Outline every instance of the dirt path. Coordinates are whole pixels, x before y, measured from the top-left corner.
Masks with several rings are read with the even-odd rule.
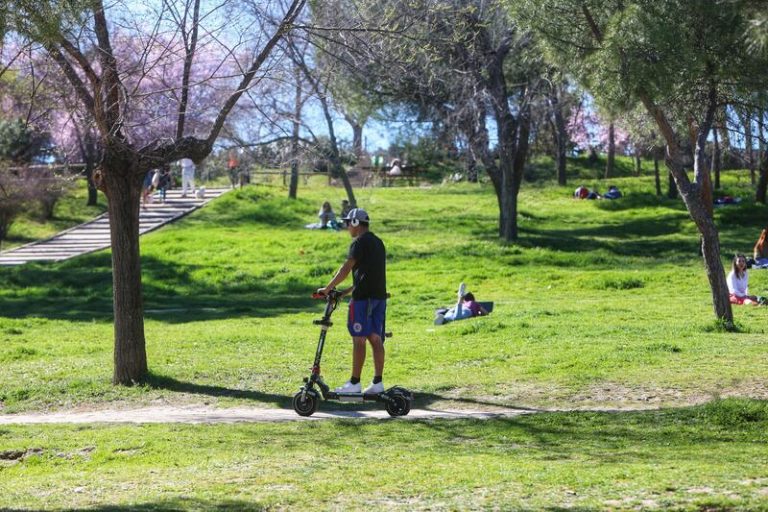
[[[198,424],[253,422],[308,421],[336,419],[386,419],[391,418],[384,409],[348,410],[320,410],[310,417],[300,417],[292,409],[256,408],[245,407],[227,408],[217,408],[201,406],[180,407],[176,406],[154,406],[142,408],[119,410],[101,410],[0,415],[0,425],[126,423],[140,424],[151,423],[175,423]],[[400,418],[413,420],[430,419],[485,419],[517,416],[534,412],[530,410],[511,409],[500,412],[469,410],[412,409],[408,416]]]

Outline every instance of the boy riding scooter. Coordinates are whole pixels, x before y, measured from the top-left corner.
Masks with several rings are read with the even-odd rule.
[[[359,393],[368,394],[384,392],[383,375],[385,358],[384,343],[386,308],[386,250],[382,240],[369,230],[370,218],[364,210],[355,207],[344,218],[350,234],[354,240],[350,246],[347,258],[327,286],[318,290],[319,294],[326,295],[345,279],[351,271],[353,275],[353,284],[352,299],[349,304],[348,329],[353,341],[352,373],[349,381],[334,390],[341,393]],[[366,356],[366,340],[371,344],[374,363],[374,376],[371,384],[363,392],[361,388],[360,379]]]
[[[351,402],[375,401],[384,403],[390,416],[403,416],[409,413],[413,396],[409,390],[396,386],[385,390],[382,379],[384,364],[384,349],[383,344],[387,295],[386,290],[385,249],[381,240],[368,230],[369,218],[366,212],[360,209],[352,209],[344,219],[354,240],[350,247],[347,259],[327,286],[318,290],[314,297],[326,299],[326,306],[323,318],[314,322],[321,330],[311,374],[293,398],[294,409],[300,416],[311,416],[316,410],[320,400],[337,400]],[[320,365],[327,332],[332,325],[331,317],[342,297],[351,291],[352,299],[349,306],[348,328],[353,340],[353,358],[352,375],[348,382],[332,391],[320,376]],[[375,373],[372,384],[365,389],[361,390],[360,377],[365,360],[366,341],[370,343],[373,351]],[[338,291],[334,288],[343,281],[352,272],[354,286],[343,291]]]

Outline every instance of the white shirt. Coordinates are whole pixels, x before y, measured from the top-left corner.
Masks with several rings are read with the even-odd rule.
[[[732,270],[727,277],[727,282],[729,293],[733,294],[739,297],[743,297],[748,295],[748,276],[746,270],[745,270],[742,277],[738,278]]]
[[[185,159],[181,159],[180,164],[181,162],[182,171],[185,172],[193,171],[195,167],[194,163],[191,159],[187,158],[183,158]]]

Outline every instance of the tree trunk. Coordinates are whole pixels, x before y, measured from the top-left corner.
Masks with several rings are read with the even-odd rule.
[[[331,156],[330,156],[332,167],[331,171],[336,175],[341,178],[351,208],[355,208],[357,204],[353,189],[342,163],[333,121],[327,96],[327,90],[321,89],[321,85],[318,79],[314,77],[304,62],[297,60],[296,63],[300,68],[309,82],[310,82],[320,102],[328,130],[328,134],[331,147]]]
[[[550,93],[550,103],[552,111],[554,128],[553,132],[556,144],[556,163],[558,184],[562,186],[567,185],[566,167],[567,163],[567,145],[568,139],[567,128],[562,109],[562,105],[559,100],[558,95],[558,90],[556,89]]]
[[[519,190],[520,182],[515,163],[518,150],[517,146],[520,140],[519,128],[505,103],[501,108],[495,109],[498,132],[498,138],[500,183],[497,188],[497,194],[500,193],[499,201],[501,209],[499,232],[501,238],[508,242],[516,240],[518,235],[517,218],[517,194]],[[519,168],[520,176],[523,168]]]
[[[768,151],[764,151],[761,156],[760,165],[760,174],[756,189],[756,201],[763,204],[766,204],[766,191],[768,188]]]
[[[517,121],[510,110],[509,98],[504,71],[504,60],[510,50],[497,48],[486,66],[488,76],[486,84],[490,97],[497,129],[500,177],[500,187],[494,183],[497,193],[502,193],[499,202],[501,207],[499,233],[503,240],[509,242],[516,240],[518,236],[517,213],[517,197],[522,179],[524,165],[527,157],[530,126],[530,106],[527,87],[520,87],[521,106]]]
[[[714,221],[710,217],[704,225],[699,227],[701,233],[702,253],[709,283],[711,288],[714,312],[717,318],[725,322],[726,329],[733,329],[733,318],[732,309],[729,298],[729,293],[725,276],[725,271],[722,264],[719,237]]]
[[[364,151],[363,144],[363,127],[360,123],[352,122],[350,124],[352,128],[353,134],[353,138],[352,143],[353,151],[358,161],[359,161],[362,156]]]
[[[653,151],[654,169],[654,173],[656,193],[657,197],[661,197],[662,193],[660,175],[659,160],[658,151],[655,147]]]
[[[515,241],[518,235],[517,216],[517,199],[512,174],[504,171],[503,176],[501,204],[502,206],[502,223],[500,227],[500,236],[503,240],[508,242]]]
[[[85,174],[87,185],[87,206],[96,206],[98,202],[98,190],[96,186],[95,182],[93,178],[94,170],[94,162],[89,160],[85,162]]]
[[[690,215],[697,227],[701,236],[701,250],[712,295],[714,313],[719,320],[723,321],[727,329],[733,328],[733,318],[724,268],[720,256],[720,246],[718,232],[712,214],[711,192],[707,192],[707,185],[700,189],[680,181],[679,176],[685,170],[669,168],[674,176]]]
[[[745,110],[742,117],[743,128],[744,126],[746,161],[750,174],[751,184],[756,185],[756,177],[754,159],[753,138],[751,116],[749,110]]]
[[[730,139],[730,134],[727,127],[727,122],[724,118],[724,122],[718,126],[720,144],[722,154],[728,157],[732,152],[732,147]]]
[[[721,186],[720,184],[721,164],[721,156],[720,147],[718,139],[718,130],[714,127],[712,131],[713,141],[712,173],[714,176],[714,189],[719,190]]]
[[[614,173],[615,163],[615,127],[613,122],[610,122],[608,129],[608,138],[607,159],[604,177],[607,179],[613,177]]]
[[[477,161],[473,154],[468,154],[466,161],[466,167],[467,181],[471,183],[478,183]]]
[[[668,190],[667,197],[671,199],[675,199],[679,197],[679,193],[675,179],[672,173],[668,171]]]
[[[329,120],[329,136],[331,143],[332,154],[331,155],[332,170],[334,175],[340,177],[341,179],[351,208],[355,208],[357,205],[354,191],[348,176],[342,164],[340,154],[334,132],[332,122],[330,119],[330,113],[327,117]]]
[[[334,175],[340,177],[341,179],[351,208],[355,208],[357,205],[354,191],[348,176],[342,164],[333,126],[332,120],[330,120],[330,114],[329,111],[327,117],[329,125],[329,136],[331,143],[332,154],[331,155],[332,171]]]
[[[642,162],[641,153],[639,149],[638,148],[635,152],[635,172],[636,176],[640,176],[642,173]]]
[[[765,142],[766,137],[765,128],[765,118],[766,112],[762,111],[760,114],[758,120],[759,139],[760,157],[759,178],[756,190],[756,201],[763,204],[766,204],[766,190],[768,187],[768,149]]]
[[[300,126],[302,110],[302,94],[301,71],[298,65],[294,65],[294,77],[296,82],[294,116],[292,127],[291,150],[292,155],[291,166],[291,172],[289,188],[289,199],[296,199],[299,179],[299,167],[298,162]]]
[[[113,283],[114,333],[115,334],[113,383],[127,385],[139,383],[145,380],[148,372],[144,333],[140,251],[139,246],[139,213],[140,195],[143,178],[139,172],[132,172],[130,160],[114,158],[105,158],[103,175],[108,202],[112,256]]]

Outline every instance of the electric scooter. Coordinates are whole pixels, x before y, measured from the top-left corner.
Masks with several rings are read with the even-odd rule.
[[[372,401],[383,402],[389,415],[394,417],[407,415],[410,411],[413,394],[407,389],[397,386],[392,387],[381,393],[376,394],[350,393],[338,393],[332,390],[323,380],[320,373],[320,365],[327,332],[332,325],[331,316],[337,307],[340,300],[344,294],[336,290],[332,290],[326,295],[315,293],[312,298],[327,300],[323,319],[313,321],[314,325],[319,325],[321,329],[315,357],[310,376],[304,378],[304,384],[293,398],[293,405],[295,412],[301,416],[310,416],[316,411],[321,400],[337,400],[343,402],[359,402]]]

